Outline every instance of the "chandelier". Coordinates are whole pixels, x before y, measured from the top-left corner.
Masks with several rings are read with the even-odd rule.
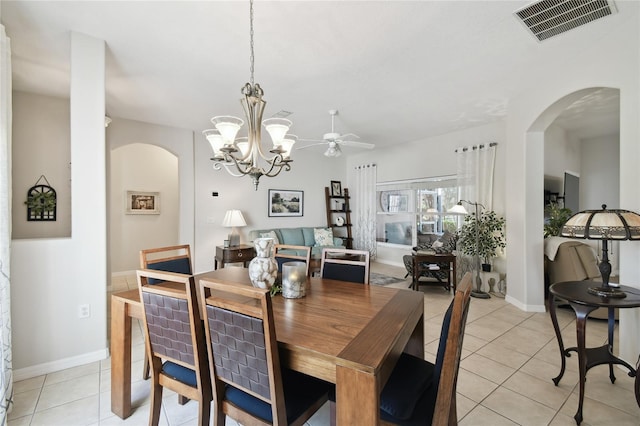
[[[292,147],[297,140],[296,136],[287,133],[292,124],[290,120],[283,118],[270,118],[263,121],[262,117],[266,102],[262,98],[264,93],[260,85],[254,82],[254,59],[253,0],[250,0],[250,82],[245,84],[240,90],[243,96],[240,100],[246,119],[248,130],[246,137],[236,137],[245,120],[233,116],[215,116],[211,120],[215,128],[202,131],[213,149],[213,168],[217,170],[226,169],[231,176],[241,177],[247,175],[251,177],[256,191],[261,176],[276,177],[283,169],[289,172],[291,160],[290,156]],[[273,145],[271,149],[263,147],[261,139],[261,129],[263,125],[272,139]]]

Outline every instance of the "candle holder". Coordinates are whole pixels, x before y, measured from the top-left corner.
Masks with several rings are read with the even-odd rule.
[[[282,296],[285,298],[300,298],[306,296],[306,263],[297,261],[295,262],[287,262],[282,265]]]

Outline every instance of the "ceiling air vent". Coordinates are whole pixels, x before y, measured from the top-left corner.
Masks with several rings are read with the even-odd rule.
[[[524,8],[514,13],[540,42],[560,34],[593,21],[610,15],[616,12],[615,6],[612,0],[544,0],[531,4]]]

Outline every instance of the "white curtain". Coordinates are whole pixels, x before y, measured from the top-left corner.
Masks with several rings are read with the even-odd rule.
[[[472,202],[477,202],[483,205],[486,210],[492,210],[492,204],[494,168],[497,142],[488,144],[465,147],[456,149],[457,157],[457,179],[460,190],[460,198]],[[470,208],[465,205],[465,208]]]
[[[0,425],[6,425],[8,421],[8,415],[13,405],[13,386],[12,361],[10,295],[10,255],[11,233],[11,125],[12,119],[11,86],[11,57],[10,40],[6,35],[4,26],[0,24],[0,328]]]
[[[353,215],[352,222],[354,226],[354,249],[369,250],[371,259],[375,259],[377,254],[376,233],[376,205],[375,201],[377,176],[376,168],[376,164],[368,164],[355,167],[355,190],[352,194],[353,208]]]

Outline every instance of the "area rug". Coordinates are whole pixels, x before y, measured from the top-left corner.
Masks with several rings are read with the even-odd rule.
[[[369,280],[370,284],[384,286],[404,281],[404,279],[393,277],[387,275],[371,272]]]

